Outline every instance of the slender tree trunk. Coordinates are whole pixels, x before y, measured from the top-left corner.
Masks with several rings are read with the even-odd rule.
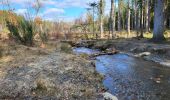
[[[114,24],[115,25],[114,17],[115,19],[114,8],[114,0],[111,0],[111,5],[110,18],[110,28],[111,34],[110,34],[112,39],[113,37],[114,39],[115,33],[114,35],[115,28]]]
[[[118,0],[118,22],[117,20],[118,24],[117,22],[118,26],[118,31],[122,30],[121,29],[121,6],[120,8],[121,4],[121,2],[122,1]]]
[[[159,42],[165,40],[163,33],[164,33],[164,0],[155,0],[154,6],[155,4],[154,11],[154,30],[153,34],[154,32],[153,36],[153,40],[157,42]]]
[[[127,34],[128,32],[127,37],[131,36],[130,35],[130,0],[128,0],[128,4],[127,13]]]
[[[137,35],[139,38],[139,34],[141,25],[140,21],[141,17],[140,19],[141,16],[140,13],[141,15],[140,10],[138,7],[138,11],[137,15],[138,13],[137,20]]]
[[[137,1],[135,0],[134,3],[135,3],[134,8],[134,27],[136,31],[137,28]]]
[[[151,31],[150,28],[151,16],[151,1],[153,0],[149,0],[148,5],[148,31],[150,32]]]
[[[103,18],[104,8],[103,10],[104,5],[104,3],[103,5],[104,0],[100,0],[100,32],[101,38],[104,38],[104,34],[103,23]]]
[[[143,32],[144,22],[144,18],[143,7],[144,3],[143,5],[144,2],[142,1],[141,16],[141,31],[140,38],[143,38]]]
[[[94,13],[94,6],[93,8],[93,37],[95,37],[95,32],[94,28],[95,26]],[[97,39],[97,36],[96,37]]]
[[[145,24],[146,30],[144,31],[148,32],[149,30],[149,0],[145,0],[146,9],[145,7],[146,11],[145,10],[146,14],[146,24],[145,22],[146,26]]]
[[[168,8],[167,10],[168,6],[168,0],[165,0],[164,3],[164,13],[165,11],[164,16],[165,19],[164,20],[165,30],[167,28],[167,24],[168,16]]]

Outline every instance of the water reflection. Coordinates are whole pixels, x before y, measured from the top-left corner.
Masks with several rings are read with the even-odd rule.
[[[73,51],[74,53],[79,54],[86,54],[90,55],[95,53],[99,53],[99,51],[97,50],[95,50],[83,47],[79,47],[81,48],[74,48]]]

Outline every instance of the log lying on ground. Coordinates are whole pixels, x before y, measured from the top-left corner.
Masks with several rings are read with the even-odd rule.
[[[61,42],[70,44],[72,47],[85,47],[89,48],[93,46],[94,46],[94,44],[96,40],[86,40],[78,41],[66,40],[62,40]]]
[[[117,51],[108,52],[104,52],[96,53],[89,56],[91,57],[95,57],[103,55],[111,55],[119,53],[119,51],[115,50]]]

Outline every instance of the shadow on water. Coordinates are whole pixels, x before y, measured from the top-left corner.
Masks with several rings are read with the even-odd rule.
[[[117,54],[113,55],[108,55],[98,56],[96,59],[96,70],[100,73],[104,75],[105,75],[105,79],[103,81],[104,86],[108,89],[108,91],[119,98],[119,100],[170,100],[170,68],[164,67],[158,64],[141,59],[132,57],[125,54]],[[88,50],[86,49],[82,51],[85,53],[84,51]],[[89,50],[87,54],[91,54],[89,52]],[[79,51],[81,51],[80,48]]]

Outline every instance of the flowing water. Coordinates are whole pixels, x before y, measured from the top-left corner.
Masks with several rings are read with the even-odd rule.
[[[103,81],[104,86],[109,90],[107,91],[118,97],[119,100],[170,100],[170,68],[164,67],[158,64],[152,62],[146,61],[142,59],[129,56],[130,55],[122,54],[116,54],[114,55],[104,55],[96,57],[96,63],[95,61],[97,71],[105,76],[104,80]],[[73,50],[76,52],[81,53],[92,54],[99,51],[92,50],[87,48],[78,48]],[[79,52],[82,50],[83,52]],[[87,53],[85,52],[84,51],[87,51]]]

